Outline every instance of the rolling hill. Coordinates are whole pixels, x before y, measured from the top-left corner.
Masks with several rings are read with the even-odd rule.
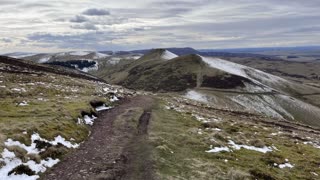
[[[304,102],[301,97],[306,94],[316,94],[320,92],[319,88],[297,83],[247,66],[242,65],[218,58],[206,57],[194,54],[192,55],[178,56],[168,50],[162,49],[158,49],[150,52],[139,59],[123,65],[113,67],[112,70],[97,72],[97,75],[109,82],[124,86],[131,89],[158,92],[175,92],[186,95],[184,96],[208,103],[213,107],[238,111],[247,111],[253,113],[263,114],[267,116],[297,121],[305,123],[312,126],[319,126],[320,118],[320,111],[319,107]]]
[[[0,56],[0,116],[0,178],[43,179],[65,179],[82,177],[86,179],[129,177],[140,179],[187,179],[191,178],[196,179],[283,179],[290,177],[301,179],[311,179],[320,174],[318,166],[319,155],[319,108],[309,104],[300,98],[305,93],[318,93],[318,88],[301,84],[269,74],[259,70],[218,58],[206,57],[195,54],[180,56],[165,49],[156,49],[137,59],[125,59],[129,55],[121,53],[122,59],[114,61],[108,58],[99,60],[99,68],[89,74],[75,69],[63,67],[67,64],[74,64],[73,60],[63,59],[49,63],[39,63]],[[136,91],[105,83],[105,81],[127,87]],[[91,74],[97,74],[99,78]]]

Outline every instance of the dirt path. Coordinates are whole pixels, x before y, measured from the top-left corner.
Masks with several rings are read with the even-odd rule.
[[[154,179],[152,175],[152,162],[150,156],[150,149],[146,141],[151,112],[150,111],[153,101],[152,97],[144,96],[139,96],[129,99],[123,100],[121,104],[112,110],[101,113],[92,128],[92,133],[86,142],[85,142],[77,149],[66,157],[57,165],[45,174],[41,179],[58,180],[104,179],[116,180],[119,179]],[[136,120],[132,120],[137,116]]]

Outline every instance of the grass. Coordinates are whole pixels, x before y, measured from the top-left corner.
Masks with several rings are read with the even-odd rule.
[[[213,131],[205,125],[198,121],[189,113],[182,113],[164,108],[165,102],[160,100],[158,106],[153,110],[152,122],[150,132],[150,140],[154,148],[153,156],[156,162],[157,175],[162,179],[265,179],[313,179],[317,177],[313,173],[320,174],[319,164],[320,160],[320,151],[312,146],[304,144],[291,137],[289,133],[270,137],[271,133],[280,131],[275,127],[270,127],[260,123],[254,123],[250,121],[245,121],[244,117],[235,116],[224,116],[218,115],[225,118],[220,122],[216,122],[209,126],[218,127],[223,131]],[[235,150],[231,152],[207,153],[205,151],[210,149],[210,144],[214,147],[223,147],[228,146],[227,141],[230,139],[239,144],[258,146],[274,146],[279,150],[274,150],[265,154],[260,152],[245,149]],[[281,164],[286,163],[286,159],[295,166],[292,168],[285,168],[281,169],[274,166],[274,163]],[[202,134],[198,134],[199,128],[202,129]]]
[[[34,133],[39,133],[41,137],[52,141],[58,134],[70,141],[72,137],[75,142],[79,143],[83,141],[87,138],[90,128],[86,125],[81,125],[77,124],[77,120],[81,115],[81,111],[90,112],[95,110],[90,106],[90,101],[97,100],[105,102],[109,101],[107,97],[101,93],[102,86],[92,81],[77,79],[66,76],[50,74],[39,76],[1,73],[1,85],[6,87],[0,90],[0,140],[0,152],[4,147],[4,141],[9,138],[16,140],[28,145],[30,144],[30,136]],[[23,100],[29,104],[26,106],[18,106]],[[26,91],[14,91],[13,88],[24,88]]]

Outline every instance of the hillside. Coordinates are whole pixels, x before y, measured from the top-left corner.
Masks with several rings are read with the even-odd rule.
[[[107,84],[102,80],[91,75],[79,71],[57,67],[37,64],[26,61],[1,56],[0,59],[0,131],[0,151],[2,156],[0,159],[0,179],[35,179],[49,168],[57,163],[69,152],[78,147],[80,143],[86,140],[91,130],[91,126],[99,111],[105,109],[110,109],[116,102],[114,101],[127,96],[126,93],[132,93],[119,87],[115,87]],[[17,174],[15,175],[7,176],[11,174]]]
[[[96,77],[78,70],[54,65],[4,57],[0,57],[0,86],[1,90],[0,117],[1,130],[0,139],[0,176],[12,179],[109,179],[315,179],[320,173],[317,163],[320,159],[319,149],[320,143],[319,108],[304,101],[301,97],[306,94],[320,93],[317,87],[291,81],[259,70],[222,59],[195,55],[179,56],[165,49],[157,49],[137,59],[121,59],[116,63],[110,63],[110,59],[100,60],[98,69],[90,72],[100,77]],[[51,62],[61,62],[72,63],[73,60],[60,60]],[[108,85],[104,81],[117,85]]]
[[[158,92],[176,92],[185,93],[186,97],[197,99],[199,96],[200,101],[204,101],[217,108],[240,110],[261,114],[272,117],[288,119],[303,122],[315,126],[319,126],[320,119],[319,115],[320,111],[319,107],[304,102],[302,97],[307,94],[319,94],[320,89],[315,87],[297,83],[256,69],[217,58],[205,57],[197,55],[174,56],[169,60],[163,58],[168,52],[168,50],[161,49],[159,50],[154,50],[137,60],[127,64],[119,66],[115,66],[109,71],[101,71],[96,74],[103,78],[108,82],[118,84],[131,89]]]

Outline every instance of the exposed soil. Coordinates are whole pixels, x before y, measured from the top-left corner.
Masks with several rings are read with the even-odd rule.
[[[113,180],[128,179],[154,179],[153,172],[153,164],[150,157],[151,151],[147,141],[148,124],[150,120],[151,114],[150,110],[153,102],[153,98],[146,96],[139,96],[129,99],[123,99],[120,105],[110,110],[101,112],[98,118],[92,128],[92,133],[88,139],[77,149],[73,152],[69,153],[61,162],[43,175],[41,179],[60,180],[103,179]],[[132,121],[136,108],[140,108],[144,111],[138,121]],[[137,123],[132,126],[132,122]]]

